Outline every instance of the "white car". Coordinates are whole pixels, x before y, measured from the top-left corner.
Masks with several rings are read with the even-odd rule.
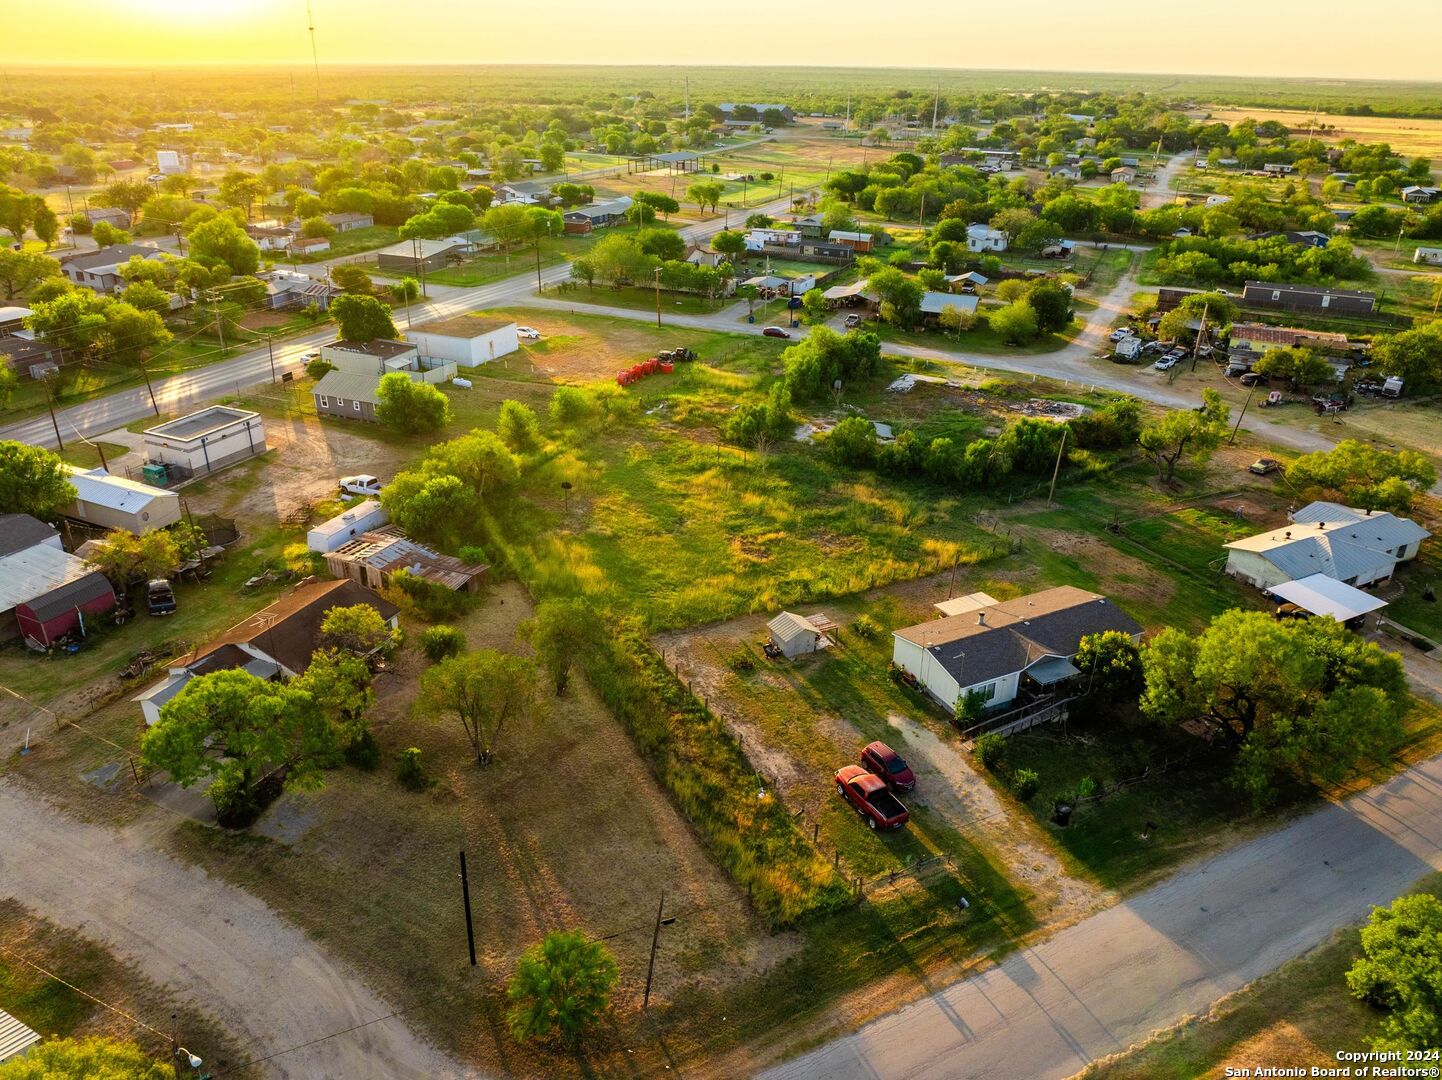
[[[541,336],[537,330],[528,326],[517,326],[517,333],[518,337],[525,340],[534,341],[540,340]]]
[[[1123,327],[1115,330],[1109,335],[1109,340],[1114,343],[1119,342],[1134,335],[1133,330],[1127,327]]]
[[[376,476],[365,474],[342,477],[339,481],[339,491],[344,494],[374,497],[379,495],[383,484]]]

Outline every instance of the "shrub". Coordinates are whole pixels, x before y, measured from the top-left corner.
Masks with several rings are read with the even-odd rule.
[[[247,784],[243,773],[237,770],[221,772],[207,788],[206,793],[213,801],[216,808],[218,821],[226,826],[240,827],[252,820],[258,807],[255,791]]]
[[[851,628],[858,637],[870,641],[878,639],[882,636],[884,629],[878,620],[867,614],[863,614],[854,621]]]
[[[552,423],[558,426],[570,426],[578,424],[591,415],[591,403],[582,388],[571,386],[560,386],[554,392],[549,406],[548,415]]]
[[[336,370],[335,365],[324,359],[318,357],[307,363],[305,370],[308,377],[314,380],[319,380],[326,374],[331,371]]]
[[[755,659],[750,650],[744,646],[740,646],[727,657],[727,666],[737,673],[748,673],[755,670]]]
[[[419,791],[427,787],[427,781],[421,761],[421,752],[419,748],[411,747],[400,751],[398,758],[397,779],[406,788],[413,791]]]
[[[1006,754],[1006,742],[1005,737],[994,733],[988,733],[977,738],[974,745],[973,754],[983,767],[994,774],[1004,767]]]
[[[381,751],[378,743],[369,730],[363,730],[345,749],[344,754],[346,763],[354,767],[367,771],[374,771],[379,764]]]
[[[1014,773],[1010,781],[1012,789],[1017,798],[1024,802],[1030,800],[1038,791],[1040,784],[1039,774],[1034,770],[1026,768],[1020,768]]]
[[[441,624],[427,628],[421,635],[420,644],[424,656],[433,663],[457,655],[464,649],[466,641],[463,633],[453,626]]]
[[[462,561],[477,565],[488,565],[489,561],[485,549],[477,545],[464,544],[459,547],[457,554]]]
[[[402,604],[408,606],[428,622],[435,623],[461,616],[470,606],[471,594],[455,591],[435,582],[414,576],[402,569],[392,576],[392,599],[399,597]]]

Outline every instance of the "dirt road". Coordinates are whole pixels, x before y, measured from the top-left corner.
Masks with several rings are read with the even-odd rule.
[[[244,1048],[248,1061],[267,1059],[233,1074],[247,1077],[429,1080],[476,1076],[419,1039],[384,1002],[298,930],[248,893],[225,884],[150,848],[139,834],[74,822],[8,779],[0,782],[0,891],[53,920],[101,942],[163,986],[213,1016]],[[243,1062],[206,1061],[219,1074],[230,1074]],[[147,1021],[164,1030],[166,1017],[145,1017]],[[206,1048],[190,1046],[204,1059]]]

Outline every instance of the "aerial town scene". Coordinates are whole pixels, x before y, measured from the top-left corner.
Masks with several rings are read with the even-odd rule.
[[[61,0],[7,7],[0,89],[0,1080],[663,1078],[802,1080],[1177,1080],[1240,1077],[1442,1077],[1442,4],[1378,13],[1326,3],[950,5],[686,8],[308,0]]]

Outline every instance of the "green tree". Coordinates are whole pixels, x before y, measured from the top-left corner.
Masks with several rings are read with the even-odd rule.
[[[399,336],[393,321],[391,310],[381,301],[375,297],[346,294],[335,298],[330,307],[330,312],[336,323],[340,338],[347,341],[366,342],[378,339],[394,339]]]
[[[1007,344],[1020,345],[1029,343],[1037,337],[1039,330],[1039,320],[1036,312],[1025,299],[1017,299],[1001,308],[992,310],[987,315],[988,326]]]
[[[642,230],[637,236],[637,242],[644,253],[667,261],[684,259],[686,248],[686,243],[679,233],[668,228],[655,227]]]
[[[418,707],[426,717],[453,716],[461,722],[480,765],[489,765],[493,761],[498,741],[507,722],[525,720],[535,703],[536,673],[534,663],[524,658],[488,649],[443,659],[421,675]]]
[[[178,547],[173,537],[166,531],[156,530],[140,535],[121,529],[109,531],[87,561],[103,573],[120,589],[126,589],[132,582],[164,577],[174,570],[181,561]]]
[[[1026,300],[1036,314],[1039,332],[1043,334],[1059,333],[1071,325],[1073,318],[1072,294],[1058,284],[1040,283],[1030,290]]]
[[[1361,762],[1386,759],[1400,738],[1409,696],[1400,658],[1351,633],[1332,619],[1278,620],[1266,612],[1231,610],[1216,618],[1196,638],[1176,629],[1163,630],[1142,651],[1145,687],[1140,703],[1145,716],[1166,726],[1197,720],[1211,728],[1215,744],[1231,749],[1235,756],[1231,782],[1262,806],[1275,800],[1281,780],[1336,783]]]
[[[172,780],[185,788],[206,777],[213,779],[208,791],[223,816],[242,819],[253,807],[258,783],[280,773],[288,786],[311,786],[318,782],[319,770],[334,761],[340,749],[336,744],[332,727],[308,693],[292,684],[268,682],[237,668],[198,676],[161,709],[158,722],[143,732],[140,755],[147,766],[166,770]]]
[[[502,402],[497,420],[497,433],[509,449],[517,453],[530,453],[538,449],[541,443],[539,424],[534,410],[520,402],[508,399]]]
[[[1367,924],[1360,932],[1361,954],[1345,977],[1353,995],[1385,1011],[1381,1035],[1372,1041],[1374,1051],[1402,1051],[1435,1048],[1442,1044],[1442,900],[1428,893],[1400,897],[1388,908],[1374,908]]]
[[[420,639],[421,650],[427,659],[434,663],[447,658],[457,656],[464,651],[466,640],[464,633],[457,628],[449,625],[439,624],[427,628],[422,633]]]
[[[480,508],[477,492],[455,475],[429,474],[418,471],[404,471],[383,488],[380,501],[391,519],[410,536],[448,550],[456,550],[464,538],[471,534]]]
[[[577,662],[585,663],[602,646],[604,633],[603,625],[596,611],[582,599],[545,600],[537,606],[534,616],[522,626],[522,635],[531,642],[540,662],[550,674],[556,695],[563,696],[569,687],[572,669]]]
[[[7,247],[0,249],[0,286],[4,291],[4,298],[8,303],[37,284],[49,278],[61,277],[60,265],[56,260],[39,253],[13,250]]]
[[[159,314],[169,311],[170,294],[152,282],[143,280],[133,282],[125,287],[120,294],[122,300],[138,310],[152,312]]]
[[[519,470],[514,456],[498,435],[484,430],[477,429],[433,448],[426,462],[426,468],[455,476],[481,496],[498,494],[514,486],[519,477]]]
[[[842,420],[826,437],[825,448],[829,457],[836,462],[854,467],[868,467],[875,464],[878,451],[878,438],[874,425],[863,417],[851,416]]]
[[[1287,469],[1288,482],[1311,498],[1331,498],[1353,506],[1401,513],[1410,509],[1415,495],[1428,489],[1436,482],[1436,471],[1430,460],[1418,452],[1407,450],[1392,451],[1348,438],[1327,451],[1319,451],[1299,457]]]
[[[1385,374],[1403,378],[1409,391],[1418,393],[1442,387],[1442,320],[1436,320],[1408,331],[1379,337],[1373,346],[1373,357]]]
[[[201,224],[189,233],[190,258],[202,261],[217,262],[227,267],[232,275],[253,275],[259,267],[260,254],[258,247],[234,221],[227,217],[218,217]]]
[[[8,408],[19,387],[19,379],[14,370],[8,365],[0,366],[0,409]]]
[[[600,942],[588,940],[581,931],[552,932],[522,956],[506,990],[511,1004],[507,1019],[514,1038],[521,1041],[557,1034],[573,1042],[598,1023],[609,1007],[610,995],[618,980],[618,967],[609,950]]]
[[[313,706],[330,727],[328,750],[319,750],[318,765],[331,767],[339,763],[341,753],[368,734],[368,724],[365,716],[375,701],[371,670],[365,659],[351,652],[333,648],[322,648],[313,652],[306,670],[290,683],[291,688],[306,694]]]
[[[330,277],[333,284],[345,293],[360,295],[370,295],[373,291],[373,281],[370,275],[362,266],[353,264],[343,264],[331,267]],[[342,337],[347,337],[342,331]],[[384,334],[380,336],[395,336]]]
[[[1120,631],[1105,631],[1085,636],[1081,639],[1077,653],[1072,662],[1081,674],[1087,692],[1107,702],[1135,701],[1144,687],[1144,680],[1140,649],[1130,636]]]
[[[803,310],[809,322],[818,323],[823,322],[829,315],[830,309],[821,289],[813,288],[804,293],[802,297]]]
[[[1286,378],[1293,392],[1318,383],[1335,381],[1335,371],[1330,363],[1310,349],[1303,348],[1269,349],[1256,363],[1253,370],[1270,378]]]
[[[323,215],[316,215],[302,220],[300,235],[304,238],[328,238],[334,236],[337,230]]]
[[[399,642],[399,632],[388,624],[377,608],[370,604],[360,604],[335,607],[326,612],[320,626],[321,640],[323,644],[363,657],[374,653],[389,654]]]
[[[92,236],[98,248],[102,249],[116,245],[130,243],[133,238],[130,232],[120,228],[107,221],[102,220],[95,223],[92,229]]]
[[[1201,463],[1208,459],[1226,435],[1229,410],[1216,391],[1210,388],[1203,390],[1203,405],[1200,410],[1192,409],[1174,410],[1142,428],[1139,437],[1140,444],[1155,461],[1162,482],[1170,484],[1180,463],[1185,460]]]
[[[709,205],[714,214],[725,189],[724,184],[713,181],[699,181],[689,185],[686,191],[687,198],[694,203],[703,211]]]
[[[746,242],[744,234],[735,231],[723,230],[711,238],[711,249],[734,261],[746,251]]]
[[[378,384],[375,414],[377,421],[393,431],[403,434],[418,434],[438,430],[452,419],[448,398],[432,385],[412,380],[405,372],[390,372],[383,376]]]
[[[90,203],[96,206],[123,209],[133,220],[141,208],[152,198],[154,192],[150,185],[142,180],[119,180],[109,184],[90,197]]]
[[[0,1080],[172,1080],[174,1074],[170,1065],[149,1056],[138,1045],[97,1036],[82,1038],[46,1039],[22,1055],[0,1063]]]
[[[59,518],[62,509],[77,498],[76,490],[70,482],[67,466],[59,456],[45,449],[16,441],[0,441],[0,505],[8,512],[29,514],[42,520],[53,521]]]
[[[887,267],[871,275],[868,287],[880,300],[882,318],[903,328],[914,326],[920,317],[920,306],[924,291],[918,282],[898,269]]]

